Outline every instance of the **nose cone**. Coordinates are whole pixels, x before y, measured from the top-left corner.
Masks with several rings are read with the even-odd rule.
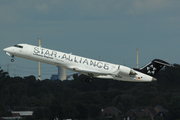
[[[4,49],[2,50],[6,52],[8,51],[8,48],[6,48]]]
[[[3,51],[7,52],[11,52],[12,51],[10,47],[6,47],[8,48],[3,49]]]
[[[10,56],[12,53],[13,55],[13,49],[10,47],[8,47],[2,50],[5,51],[6,54]]]

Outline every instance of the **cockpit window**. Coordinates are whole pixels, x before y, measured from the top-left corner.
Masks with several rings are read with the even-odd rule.
[[[14,47],[23,48],[23,46],[18,45],[14,45]]]

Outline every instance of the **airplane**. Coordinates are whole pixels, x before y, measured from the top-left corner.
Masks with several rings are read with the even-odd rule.
[[[165,66],[172,66],[167,62],[159,59],[155,59],[148,64],[141,68],[134,68],[132,69],[126,66],[115,64],[110,63],[98,60],[96,60],[79,56],[75,55],[71,53],[66,53],[41,47],[42,46],[35,46],[27,44],[17,44],[10,47],[3,49],[7,55],[11,56],[12,57],[11,62],[15,61],[14,60],[14,56],[36,61],[54,65],[62,67],[67,69],[73,71],[81,73],[88,76],[85,80],[87,82],[92,83],[94,78],[111,79],[120,81],[139,82],[149,82],[154,81],[158,80],[157,79],[153,77]]]

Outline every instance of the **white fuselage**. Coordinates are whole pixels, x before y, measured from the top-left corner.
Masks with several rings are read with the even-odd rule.
[[[74,71],[79,72],[86,75],[93,75],[93,77],[118,80],[124,81],[141,82],[148,82],[152,81],[153,77],[150,76],[134,70],[136,73],[135,75],[130,75],[126,74],[126,69],[131,69],[128,67],[124,66],[110,63],[102,61],[95,60],[79,56],[71,54],[72,53],[66,53],[53,50],[37,46],[30,45],[26,44],[18,44],[18,45],[23,47],[18,47],[12,46],[4,49],[4,50],[7,54],[15,56],[32,60],[54,65],[63,67],[70,70]],[[124,72],[118,72],[122,70]]]

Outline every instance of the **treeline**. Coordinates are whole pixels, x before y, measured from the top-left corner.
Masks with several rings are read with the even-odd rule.
[[[93,83],[86,83],[85,80],[86,76],[74,74],[74,80],[68,81],[53,81],[48,79],[40,81],[33,76],[23,77],[25,78],[17,77],[10,77],[7,72],[4,72],[1,68],[0,73],[0,116],[10,116],[10,113],[5,110],[5,106],[9,106],[15,110],[27,110],[29,106],[36,108],[32,117],[27,117],[26,119],[37,120],[54,120],[54,118],[65,119],[65,118],[78,119],[99,119],[101,115],[101,110],[109,106],[113,106],[125,113],[129,110],[138,106],[153,106],[160,105],[168,110],[168,114],[170,119],[176,119],[180,118],[180,65],[174,64],[175,67],[167,67],[159,72],[156,77],[159,81],[147,83],[137,83],[117,81],[113,80],[99,79],[94,79]]]

